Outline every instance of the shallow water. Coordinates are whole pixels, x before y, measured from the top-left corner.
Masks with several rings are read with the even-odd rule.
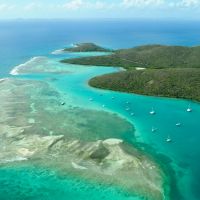
[[[117,113],[124,117],[134,124],[138,138],[138,140],[147,144],[154,148],[156,152],[160,152],[173,160],[171,164],[177,173],[177,183],[180,184],[181,192],[185,198],[191,200],[199,198],[198,186],[199,186],[199,163],[200,150],[198,146],[200,138],[200,126],[199,122],[200,112],[200,105],[197,103],[181,100],[161,98],[149,97],[130,94],[126,94],[115,92],[98,90],[87,87],[87,80],[96,75],[109,72],[109,69],[105,68],[98,69],[96,68],[86,68],[85,74],[77,74],[66,79],[62,79],[54,84],[62,90],[68,92],[72,90],[73,99],[77,99],[77,105],[88,106],[88,104],[97,109],[109,110]],[[154,116],[149,115],[149,112],[153,106],[156,111],[156,115]],[[187,113],[186,110],[189,103],[193,109],[193,113]],[[173,142],[169,144],[165,142],[168,135],[172,138]],[[158,129],[156,132],[152,133],[151,128],[154,127]],[[91,96],[94,100],[94,102],[89,102],[88,100]],[[175,126],[179,121],[182,125],[179,127]],[[127,140],[132,140],[129,136]],[[127,105],[126,101],[131,102]],[[111,98],[115,96],[115,100]],[[101,107],[105,104],[105,108]],[[129,111],[125,110],[129,107]],[[134,116],[130,115],[134,112]]]
[[[35,199],[42,200],[52,200],[59,199],[64,200],[69,199],[73,200],[82,199],[92,199],[97,200],[102,199],[109,200],[113,199],[120,200],[124,199],[127,200],[138,200],[138,198],[130,195],[118,189],[101,184],[97,184],[79,179],[72,176],[57,175],[57,173],[51,170],[38,168],[38,167],[19,167],[11,168],[0,168],[0,186],[1,184],[0,194],[1,200],[31,200]]]

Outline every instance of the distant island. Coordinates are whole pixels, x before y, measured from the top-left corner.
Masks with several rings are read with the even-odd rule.
[[[64,51],[73,52],[111,52],[112,50],[105,48],[99,46],[93,43],[79,43],[81,44],[76,44],[72,47],[68,48],[65,48]]]
[[[111,66],[122,67],[126,69],[126,71],[105,75],[93,78],[89,82],[89,84],[94,87],[139,94],[155,96],[182,98],[200,101],[200,46],[194,47],[175,46],[153,45],[146,45],[133,48],[116,50],[110,55],[87,57],[70,59],[66,59],[61,61],[63,63],[97,66]],[[93,43],[85,43],[89,45]],[[76,46],[73,50],[76,51]]]

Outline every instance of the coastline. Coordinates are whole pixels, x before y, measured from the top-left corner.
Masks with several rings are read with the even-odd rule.
[[[56,55],[63,54],[64,53],[64,49],[58,49],[53,51],[52,50],[51,54]]]
[[[174,97],[166,96],[156,96],[152,95],[144,94],[137,93],[120,90],[116,90],[102,87],[103,88],[95,86],[94,86],[89,83],[92,78],[88,81],[88,85],[92,88],[98,89],[101,90],[105,90],[119,93],[126,94],[132,94],[138,96],[143,96],[151,98],[165,99],[168,100],[166,99],[170,100],[183,101],[188,101],[188,104],[192,102],[198,104],[200,104],[200,101],[199,101],[192,99]]]
[[[20,64],[16,66],[11,70],[9,74],[15,76],[15,75],[19,75],[19,72],[18,71],[23,68],[29,66],[27,65],[34,63],[32,62],[37,62],[35,61],[42,59],[40,58],[45,58],[41,56],[35,56],[37,57],[30,58],[27,62]]]

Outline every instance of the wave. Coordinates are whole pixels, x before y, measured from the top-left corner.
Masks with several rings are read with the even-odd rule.
[[[79,165],[74,162],[71,162],[71,163],[73,167],[73,168],[82,170],[86,170],[87,168],[83,166]]]
[[[38,63],[39,62],[43,61],[43,60],[47,58],[43,56],[36,56],[38,57],[34,57],[29,60],[26,62],[22,64],[18,65],[11,70],[10,74],[13,75],[19,75],[20,73],[19,71],[23,68],[27,68],[25,67],[31,66]]]
[[[10,159],[4,159],[0,161],[0,163],[9,163],[19,161],[23,161],[27,160],[27,158],[18,156],[15,157]]]
[[[0,83],[1,83],[8,79],[9,78],[2,78],[1,80],[0,78]]]
[[[64,49],[59,49],[57,50],[56,50],[52,52],[51,53],[51,54],[56,55],[63,54],[64,53]]]
[[[78,45],[73,43],[70,45],[70,46],[74,48],[77,47],[78,47]]]

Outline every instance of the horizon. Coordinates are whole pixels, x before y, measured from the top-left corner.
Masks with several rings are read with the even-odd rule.
[[[0,21],[36,21],[78,21],[76,22],[80,21],[89,22],[95,21],[104,22],[120,21],[141,22],[139,21],[144,22],[170,22],[174,23],[191,22],[200,22],[200,18],[198,19],[185,19],[175,18],[177,19],[171,18],[135,18],[99,18],[69,18],[65,17],[67,18],[0,18]]]

